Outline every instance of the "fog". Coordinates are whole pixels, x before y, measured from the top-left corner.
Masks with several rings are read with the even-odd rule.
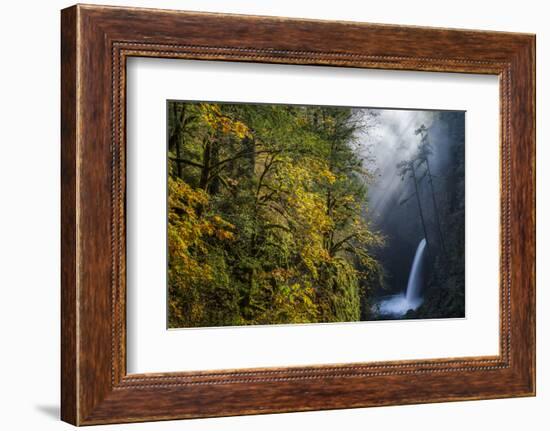
[[[433,122],[433,112],[425,111],[377,110],[371,110],[376,116],[376,123],[362,139],[367,142],[361,147],[369,149],[371,167],[375,174],[369,189],[369,207],[371,216],[377,219],[383,216],[392,202],[396,199],[404,198],[403,194],[407,190],[400,178],[396,166],[400,161],[411,158],[418,145],[419,140],[414,131],[423,124],[429,128]]]
[[[406,285],[409,266],[418,245],[424,236],[416,200],[410,197],[414,194],[413,182],[408,178],[402,179],[396,164],[402,161],[412,159],[417,151],[421,138],[414,132],[423,125],[429,130],[429,139],[433,153],[430,157],[430,167],[433,175],[434,187],[440,198],[449,165],[450,142],[448,125],[440,111],[401,110],[393,109],[368,109],[362,111],[368,127],[358,134],[357,139],[366,167],[373,173],[368,185],[368,200],[365,211],[374,228],[380,231],[386,238],[386,245],[378,254],[388,272],[388,285],[390,290],[400,290]],[[433,224],[433,214],[429,205],[424,205],[423,211],[429,229]],[[420,199],[428,199],[427,181],[420,181],[419,186]]]

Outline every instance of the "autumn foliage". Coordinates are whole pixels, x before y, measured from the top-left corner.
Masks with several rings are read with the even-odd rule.
[[[367,127],[365,117],[348,108],[170,102],[168,106],[169,124],[168,235],[169,327],[179,327],[353,321],[361,320],[368,311],[369,292],[383,283],[383,270],[371,251],[383,245],[383,238],[369,226],[366,198],[369,175],[356,142],[358,133]]]

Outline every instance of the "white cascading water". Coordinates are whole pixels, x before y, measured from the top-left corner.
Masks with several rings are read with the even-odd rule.
[[[417,248],[411,269],[409,276],[406,293],[405,298],[406,296],[407,301],[412,302],[418,300],[420,297],[420,291],[422,284],[423,259],[426,246],[426,240],[423,238],[420,242]]]
[[[380,302],[378,311],[381,315],[398,316],[402,316],[410,309],[414,310],[422,303],[422,299],[420,293],[423,283],[423,274],[424,258],[426,246],[426,240],[423,238],[418,244],[411,268],[409,275],[406,291],[402,294],[394,295]]]

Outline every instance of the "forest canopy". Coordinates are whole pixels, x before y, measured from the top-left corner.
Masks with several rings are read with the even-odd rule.
[[[384,246],[384,236],[369,223],[367,203],[368,184],[373,174],[366,166],[367,153],[359,149],[358,136],[367,136],[377,114],[350,108],[305,106],[168,102],[168,267],[169,327],[193,327],[262,324],[337,322],[367,320],[370,312],[369,293],[383,287],[384,271],[375,251]]]

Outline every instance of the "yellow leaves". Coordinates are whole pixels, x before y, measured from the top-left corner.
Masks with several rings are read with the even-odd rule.
[[[233,133],[238,137],[242,139],[250,133],[248,127],[243,123],[239,121],[236,121],[233,126]]]
[[[320,172],[320,176],[324,178],[328,183],[328,184],[332,185],[336,182],[337,178],[335,174],[327,168],[325,168]]]
[[[235,227],[217,215],[210,216],[207,211],[209,203],[208,195],[202,190],[194,189],[178,178],[168,177],[168,216],[169,220],[168,227],[168,241],[170,261],[170,273],[171,285],[177,286],[179,290],[188,290],[197,285],[202,285],[212,281],[214,268],[208,263],[209,246],[206,240],[213,237],[221,241],[226,241],[234,239],[234,235],[232,231]]]
[[[223,114],[219,105],[215,104],[203,103],[199,107],[203,121],[213,130],[220,132],[225,135],[228,134],[232,134],[240,139],[244,139],[246,136],[250,136],[251,132],[246,124],[239,120],[235,119]]]
[[[318,266],[331,258],[325,246],[326,235],[333,229],[333,221],[327,210],[326,198],[318,189],[327,181],[335,180],[326,164],[315,160],[309,160],[305,163],[295,163],[290,160],[282,159],[278,167],[276,175],[272,178],[273,186],[281,191],[281,196],[279,202],[280,210],[267,215],[273,224],[288,225],[290,230],[285,237],[290,242],[289,247],[294,250],[305,268],[314,279],[318,278]]]
[[[331,171],[326,161],[313,158],[309,158],[298,164],[291,162],[289,163],[295,165],[291,168],[293,172],[289,172],[289,174],[293,174],[297,180],[303,182],[310,187],[316,185],[320,186],[327,185],[333,185],[338,179],[337,175]]]
[[[354,203],[355,201],[355,196],[349,194],[341,197],[340,200],[341,204],[347,204]]]
[[[302,248],[301,253],[301,257],[304,264],[310,272],[313,279],[317,279],[319,275],[318,269],[321,263],[330,261],[330,256],[328,252],[324,247],[322,240],[324,238],[320,237],[317,242],[313,243],[307,244]]]
[[[284,323],[308,323],[318,321],[319,310],[316,301],[316,294],[315,290],[305,279],[304,281],[291,283],[282,282],[277,285],[274,290],[270,301],[271,305],[262,316],[257,319],[261,322],[264,321],[271,323],[275,322]]]
[[[194,189],[186,183],[180,180],[169,176],[168,181],[168,205],[170,210],[180,209],[187,213],[191,217],[196,217],[195,209],[200,206],[205,206],[208,202],[208,195],[202,190],[198,189]]]
[[[225,239],[229,239],[233,237],[233,233],[229,231],[235,227],[218,215],[208,216],[205,212],[208,206],[209,202],[208,194],[202,190],[193,188],[183,181],[177,178],[169,177],[168,182],[168,192],[169,220],[172,226],[179,225],[186,228],[187,232],[183,232],[183,238],[208,236],[220,236]],[[199,210],[202,215],[199,216]]]
[[[214,104],[204,103],[199,105],[199,111],[204,122],[214,129],[217,129],[218,120],[221,116],[221,112],[218,104]]]

